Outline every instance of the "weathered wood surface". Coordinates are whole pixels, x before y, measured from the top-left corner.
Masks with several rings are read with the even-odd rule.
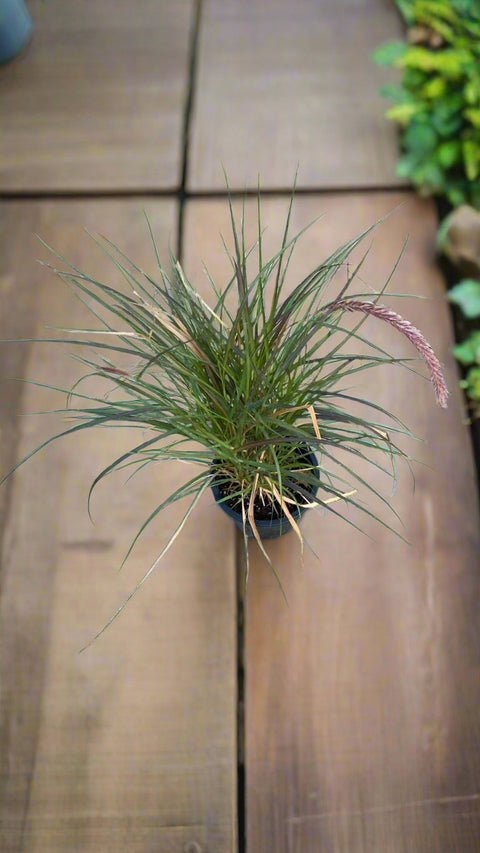
[[[394,174],[397,155],[396,129],[383,117],[388,104],[378,93],[379,86],[394,78],[391,71],[376,67],[369,56],[376,46],[401,34],[401,21],[393,3],[383,0],[322,0],[321,4],[315,0],[260,0],[254,3],[237,0],[203,0],[190,158],[189,189],[197,190],[224,189],[223,165],[233,188],[256,187],[259,173],[264,187],[288,190],[299,165],[299,187],[347,187],[388,186],[398,182]]]
[[[451,394],[449,410],[437,409],[430,384],[399,368],[378,370],[359,390],[403,417],[415,433],[427,438],[427,443],[408,442],[408,450],[425,464],[414,464],[415,490],[407,468],[401,469],[392,504],[403,520],[410,546],[368,520],[350,512],[351,520],[360,523],[370,538],[325,514],[308,513],[301,525],[318,558],[306,550],[303,567],[295,534],[267,545],[288,597],[287,607],[270,569],[252,546],[246,622],[246,778],[247,850],[292,853],[317,850],[332,853],[474,853],[480,845],[479,596],[479,516],[469,438],[462,416],[456,369],[450,353],[451,332],[443,285],[433,260],[435,219],[432,205],[404,193],[297,199],[294,210],[293,233],[324,210],[327,216],[301,239],[289,278],[294,283],[337,245],[405,201],[380,228],[361,278],[374,289],[383,284],[408,233],[411,240],[389,290],[421,294],[428,300],[386,300],[423,329],[446,365]],[[190,206],[187,222],[188,262],[197,282],[202,274],[192,256],[201,255],[219,282],[229,269],[217,236],[220,230],[228,236],[229,227],[224,203],[198,202]],[[279,199],[263,203],[265,237],[272,251],[278,246],[287,205]],[[370,320],[363,330],[398,354],[413,355],[410,345],[382,322]],[[388,484],[371,472],[375,483],[388,496]],[[255,222],[247,233],[255,240]],[[254,221],[254,203],[247,211]]]
[[[36,226],[36,206],[12,202],[7,205],[0,205],[0,339],[32,336],[35,327],[37,288],[32,286],[32,254],[26,247],[33,248],[32,235]],[[14,463],[18,434],[18,412],[23,389],[21,383],[3,381],[0,397],[0,472],[6,472]],[[26,347],[2,347],[0,351],[0,376],[5,377],[23,377],[28,352]],[[11,481],[0,489],[0,538],[2,533]]]
[[[194,0],[136,0],[134,5],[128,0],[47,0],[32,0],[28,3],[35,27],[31,42],[16,59],[0,68],[0,190],[18,192],[41,191],[173,189],[180,184],[183,116],[188,83],[189,42]]]
[[[4,539],[0,612],[1,754],[0,846],[3,853],[87,853],[204,850],[227,853],[235,849],[236,690],[234,537],[229,523],[207,495],[156,573],[106,633],[87,651],[77,654],[148,568],[186,508],[177,506],[166,512],[144,535],[120,576],[115,573],[137,528],[164,496],[185,477],[175,465],[142,472],[125,485],[128,471],[103,482],[93,502],[94,528],[86,516],[87,487],[97,472],[138,438],[138,431],[100,430],[53,444],[16,473],[11,491]],[[18,240],[23,220],[77,263],[121,286],[118,276],[82,231],[82,225],[106,233],[152,272],[155,264],[141,210],[145,205],[162,246],[175,243],[175,204],[138,199],[130,202],[26,202],[5,207],[11,244],[6,275],[28,274],[24,255],[29,257],[32,295],[37,291],[36,336],[45,335],[45,324],[76,327],[93,319],[56,277],[33,263],[34,255],[47,254],[32,240]],[[30,347],[25,376],[56,385],[72,383],[80,367],[57,347],[37,344]],[[16,418],[20,436],[18,454],[24,454],[59,427],[58,416]],[[55,393],[27,385],[21,401],[21,414],[64,404]],[[8,345],[0,353],[9,367]]]

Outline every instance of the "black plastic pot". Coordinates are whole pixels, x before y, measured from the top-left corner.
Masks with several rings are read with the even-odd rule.
[[[275,539],[287,533],[292,530],[292,526],[287,517],[283,516],[269,519],[259,519],[254,521],[261,539]],[[214,497],[218,505],[235,523],[238,528],[243,532],[243,522],[242,513],[231,508],[225,501],[219,486],[213,480],[211,486]],[[305,454],[305,459],[306,465],[311,464],[313,475],[319,480],[316,455],[309,449]],[[291,509],[291,514],[296,522],[308,509],[308,507],[296,507]],[[246,523],[246,533],[248,538],[254,538],[254,533],[248,520]],[[309,487],[313,499],[317,491],[317,488]],[[214,460],[213,467],[215,468],[218,461]]]

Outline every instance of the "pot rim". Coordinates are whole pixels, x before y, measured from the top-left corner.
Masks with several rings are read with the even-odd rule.
[[[215,501],[220,508],[236,522],[238,528],[243,530],[243,518],[242,513],[234,509],[227,503],[228,497],[222,497],[218,486],[215,482],[215,475],[214,473],[210,485]],[[282,533],[293,529],[287,517],[284,515],[269,519],[256,519],[255,524],[259,532],[275,528],[279,529]],[[318,465],[318,461],[315,452],[310,446],[305,446],[306,455],[312,462],[311,471],[316,476],[319,486],[320,480]],[[292,517],[297,520],[311,507],[298,505],[290,509]],[[248,537],[253,536],[253,531],[247,518],[245,526]],[[311,486],[307,486],[313,497],[316,493],[318,488]],[[211,469],[213,471],[215,464],[221,461],[217,459],[213,459]]]

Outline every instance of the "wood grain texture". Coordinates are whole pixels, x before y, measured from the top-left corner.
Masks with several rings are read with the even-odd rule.
[[[0,206],[0,339],[32,337],[35,326],[37,292],[32,275],[32,257],[25,252],[25,245],[33,249],[32,240],[36,215],[34,206],[11,202]],[[0,398],[0,477],[14,465],[18,436],[17,422],[23,388],[21,383],[3,381]],[[23,377],[27,355],[27,348],[3,346],[0,350],[0,377]],[[5,519],[9,491],[11,486],[10,482],[0,489],[0,540]]]
[[[480,845],[480,747],[479,516],[469,435],[465,427],[455,365],[450,352],[452,339],[442,280],[434,264],[435,215],[432,205],[405,193],[298,198],[294,207],[292,234],[324,211],[326,215],[299,243],[288,277],[293,285],[334,248],[404,202],[380,228],[362,274],[366,289],[382,286],[408,233],[411,239],[389,290],[424,295],[427,300],[384,300],[423,329],[446,366],[451,395],[448,411],[437,409],[430,384],[400,368],[379,370],[356,389],[400,415],[426,443],[408,442],[405,447],[425,464],[414,464],[415,488],[407,468],[401,469],[392,504],[403,520],[410,546],[354,511],[348,516],[363,527],[368,537],[324,513],[308,513],[301,526],[317,558],[307,548],[303,567],[294,533],[267,545],[289,600],[287,607],[270,569],[252,545],[246,621],[246,778],[247,850],[298,853],[317,850],[336,853],[474,853]],[[197,281],[202,274],[192,256],[200,254],[219,284],[229,268],[217,236],[220,229],[228,238],[229,228],[224,203],[202,202],[190,206],[187,222],[190,271]],[[270,199],[264,203],[265,258],[279,246],[287,202]],[[381,323],[369,319],[364,332],[399,355],[414,355],[407,341]],[[247,236],[255,241],[255,203],[247,207]],[[376,486],[388,497],[388,483],[370,471]]]
[[[145,470],[125,485],[128,471],[103,481],[93,502],[94,527],[87,518],[86,501],[89,483],[102,468],[139,439],[138,431],[109,429],[53,444],[16,473],[12,487],[3,546],[2,591],[0,603],[1,729],[0,848],[7,853],[89,853],[204,850],[231,853],[235,848],[236,691],[234,538],[229,522],[206,497],[154,576],[101,639],[81,655],[78,650],[108,618],[152,562],[187,507],[178,505],[165,512],[145,533],[120,576],[115,572],[139,525],[166,494],[186,478],[176,465]],[[152,274],[154,260],[141,210],[145,206],[163,248],[175,242],[175,204],[141,199],[128,202],[27,202],[13,207],[7,218],[15,246],[15,215],[28,217],[37,232],[75,262],[120,287],[119,277],[81,229],[105,231]],[[39,248],[27,242],[16,248],[32,258],[31,284],[38,292],[34,332],[42,336],[45,324],[77,327],[93,319],[62,283],[32,261]],[[35,344],[29,350],[25,376],[56,385],[71,384],[80,367],[57,347]],[[19,418],[21,455],[60,427],[56,416]],[[21,413],[63,405],[56,393],[28,385],[22,398]],[[16,252],[10,256],[14,276]]]
[[[233,188],[256,188],[258,173],[265,188],[289,189],[299,164],[299,187],[354,187],[383,186],[398,183],[394,173],[397,151],[396,128],[383,117],[388,103],[378,95],[379,86],[395,78],[389,70],[376,67],[369,56],[374,48],[385,41],[399,37],[401,30],[399,15],[389,0],[296,0],[260,0],[254,3],[240,0],[205,0],[203,5],[188,187],[193,190],[224,189],[223,164]]]
[[[180,185],[183,115],[188,83],[188,51],[194,0],[138,0],[133,4],[127,0],[47,0],[32,0],[29,4],[35,27],[31,43],[16,59],[0,68],[0,190],[18,192],[64,190],[132,190],[171,189]]]

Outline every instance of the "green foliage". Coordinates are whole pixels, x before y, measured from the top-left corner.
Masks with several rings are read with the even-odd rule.
[[[466,340],[455,346],[454,351],[456,357],[463,365],[468,366],[475,364],[480,364],[480,332],[474,331]]]
[[[473,331],[468,337],[454,348],[454,353],[456,357],[464,367],[468,368],[466,372],[465,377],[460,383],[470,401],[474,417],[480,417],[480,331]]]
[[[448,299],[460,307],[465,317],[471,319],[480,317],[480,282],[472,279],[464,279],[449,290]]]
[[[473,404],[473,412],[475,417],[480,418],[480,364],[470,368],[467,373],[466,378],[460,382],[461,386]]]
[[[467,396],[471,402],[474,417],[480,417],[480,331],[473,330],[459,343],[454,347],[454,354],[458,361],[467,369],[464,380],[460,384],[464,389]],[[459,306],[464,316],[471,321],[480,318],[480,281],[467,279],[460,282],[451,289],[448,294],[450,301]]]
[[[407,50],[407,45],[401,41],[392,41],[379,46],[375,52],[375,60],[379,65],[390,66],[403,58]]]
[[[466,202],[480,208],[480,52],[480,2],[467,0],[397,0],[397,4],[409,27],[410,43],[395,41],[379,47],[373,57],[379,64],[397,67],[403,71],[401,86],[385,86],[381,93],[395,102],[389,110],[386,115],[402,127],[401,138],[403,153],[398,165],[398,174],[410,180],[422,194],[445,195],[454,206]]]
[[[291,201],[281,247],[271,258],[264,260],[259,198],[256,246],[245,246],[244,211],[238,225],[230,202],[233,250],[227,252],[232,268],[231,278],[220,289],[209,276],[212,294],[208,304],[186,277],[177,259],[171,255],[169,271],[162,265],[150,230],[159,275],[155,280],[106,238],[92,238],[113,264],[124,287],[115,289],[78,269],[48,246],[58,265],[50,268],[83,300],[101,328],[65,330],[66,336],[42,340],[79,349],[85,373],[72,389],[54,389],[67,394],[67,404],[57,412],[68,415],[69,426],[32,451],[16,467],[57,438],[95,427],[137,426],[142,433],[138,443],[99,473],[92,484],[89,496],[104,477],[116,469],[139,469],[150,463],[180,460],[191,470],[182,486],[155,507],[140,529],[126,556],[147,525],[166,507],[185,497],[191,503],[159,556],[126,601],[140,588],[182,529],[199,498],[214,480],[225,485],[243,507],[245,555],[247,520],[256,532],[253,510],[255,499],[279,503],[285,515],[305,502],[344,517],[342,508],[349,505],[377,519],[357,495],[357,490],[373,494],[396,516],[388,501],[356,470],[355,463],[365,461],[395,478],[397,458],[408,458],[394,439],[409,432],[400,421],[372,401],[355,397],[349,389],[354,376],[366,370],[407,361],[391,355],[359,332],[367,313],[379,316],[407,335],[431,366],[434,356],[420,332],[397,314],[376,304],[380,294],[362,293],[358,274],[365,258],[351,270],[346,260],[372,228],[341,246],[292,288],[285,289],[290,257],[302,232],[289,239]],[[313,498],[309,487],[318,485],[317,475],[309,467],[298,470],[297,448],[307,445],[318,453],[319,491]],[[109,393],[90,394],[82,382],[98,376],[111,387]],[[343,323],[346,311],[364,311],[355,325]],[[127,369],[118,366],[119,354],[133,364]],[[359,288],[352,298],[349,292],[354,284]],[[292,469],[295,473],[295,492],[292,488]],[[329,302],[323,296],[329,287]]]

